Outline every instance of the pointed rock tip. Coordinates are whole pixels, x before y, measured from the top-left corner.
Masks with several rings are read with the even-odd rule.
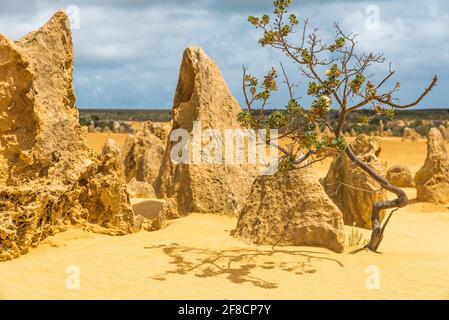
[[[184,52],[184,57],[187,57],[196,62],[203,60],[212,60],[206,53],[203,48],[202,48],[198,46],[190,46],[186,48]]]
[[[53,14],[47,21],[47,22],[40,27],[37,31],[40,31],[48,29],[55,25],[59,25],[60,26],[68,31],[70,31],[70,21],[66,13],[62,10],[59,10]]]
[[[199,46],[188,46],[185,50],[185,52],[196,54],[201,54],[206,55],[205,51]]]
[[[65,34],[69,37],[71,37],[70,21],[67,15],[64,11],[60,10],[54,13],[50,19],[38,29],[28,33],[17,41],[16,42],[23,44],[27,42],[37,36],[37,34],[42,33],[60,32]]]
[[[60,10],[58,10],[58,11],[54,13],[52,17],[45,23],[45,25],[49,24],[53,22],[63,22],[68,28],[70,27],[70,23],[69,18],[65,12],[66,11]]]

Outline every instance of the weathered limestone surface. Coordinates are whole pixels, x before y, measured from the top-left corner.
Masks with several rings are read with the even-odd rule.
[[[345,224],[365,228],[372,229],[371,218],[371,213],[373,204],[378,201],[386,199],[386,191],[372,178],[365,172],[351,161],[346,154],[342,154],[341,156],[333,160],[327,175],[323,180],[322,183],[326,192],[339,208],[342,211]],[[378,174],[385,175],[386,165],[378,157],[381,150],[378,139],[364,135],[359,135],[351,145],[355,155],[361,159],[375,170]],[[382,210],[381,217],[385,214]]]
[[[125,234],[133,231],[133,215],[120,167],[120,162],[113,154],[97,155],[86,144],[86,131],[78,124],[78,112],[74,105],[75,97],[72,84],[73,76],[73,51],[68,19],[64,12],[58,12],[41,28],[28,34],[16,43],[0,34],[0,260],[8,260],[25,253],[47,236],[63,230],[69,222],[80,224],[91,230],[112,234]]]
[[[305,245],[325,247],[337,252],[342,252],[344,248],[344,227],[342,214],[325,192],[315,176],[307,170],[281,171],[272,176],[259,176],[254,183],[246,203],[240,213],[235,235],[240,238],[245,239],[257,244],[278,245]]]
[[[129,183],[134,177],[138,181],[146,182],[152,185],[157,177],[163,156],[164,156],[165,142],[166,141],[153,134],[153,126],[151,122],[146,122],[140,130],[135,135],[129,135],[125,141],[125,144],[123,154],[123,160],[126,179]]]
[[[177,142],[168,140],[167,145],[158,176],[154,184],[155,190],[158,197],[175,199],[177,214],[182,215],[192,212],[203,212],[231,214],[235,215],[245,201],[255,174],[255,169],[248,165],[217,164],[214,160],[209,163],[187,163],[173,164],[169,153]],[[236,116],[241,110],[236,100],[231,94],[227,85],[214,61],[209,58],[201,48],[191,47],[185,50],[182,61],[173,107],[173,122],[172,131],[179,128],[187,130],[191,141],[194,131],[194,121],[198,121],[201,126],[201,130],[214,129],[219,130],[223,137],[225,129],[240,129]]]
[[[413,187],[415,186],[414,179],[411,172],[409,168],[403,165],[394,165],[387,170],[387,174],[386,177],[389,182],[397,187]]]
[[[427,146],[427,156],[424,165],[415,175],[415,181],[417,189],[417,199],[421,201],[437,203],[449,203],[449,159],[447,151],[445,147],[443,138],[440,131],[436,128],[431,128],[428,135]]]

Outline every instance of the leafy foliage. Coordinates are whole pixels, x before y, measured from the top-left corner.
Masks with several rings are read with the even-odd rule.
[[[397,109],[408,108],[417,105],[430,91],[436,83],[436,77],[415,102],[405,105],[399,105],[393,95],[401,88],[399,82],[389,89],[383,89],[394,72],[390,66],[387,74],[378,84],[370,81],[369,68],[374,64],[381,64],[385,62],[383,55],[371,53],[358,53],[356,35],[344,33],[338,24],[334,24],[335,38],[329,44],[318,38],[318,28],[309,28],[308,20],[300,21],[296,15],[287,13],[292,0],[275,0],[273,4],[273,11],[271,15],[253,16],[248,17],[248,21],[257,29],[261,30],[262,34],[258,41],[262,47],[269,47],[280,50],[294,64],[299,68],[301,74],[307,81],[307,94],[313,98],[309,107],[303,107],[294,92],[295,84],[291,82],[282,64],[281,64],[283,83],[287,86],[289,95],[285,110],[272,112],[268,117],[264,117],[264,110],[271,96],[278,88],[277,80],[278,74],[275,68],[270,69],[261,82],[243,68],[243,90],[247,107],[238,117],[238,121],[244,126],[255,129],[279,129],[282,133],[281,137],[289,141],[288,148],[278,147],[284,154],[281,159],[286,168],[290,169],[305,166],[329,156],[334,156],[344,151],[347,147],[343,134],[348,114],[370,105],[375,117],[384,116],[392,119]],[[333,106],[339,109],[336,124],[330,122],[328,114]],[[301,24],[299,44],[291,40],[291,35],[296,34]],[[372,121],[373,117],[361,117],[361,124],[366,125]],[[326,128],[331,131],[330,135],[320,133]]]

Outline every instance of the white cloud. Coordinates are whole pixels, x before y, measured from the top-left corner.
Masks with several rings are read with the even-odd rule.
[[[58,9],[73,3],[80,8],[80,30],[73,30],[76,64],[75,84],[79,107],[170,107],[178,77],[179,65],[184,48],[190,45],[200,45],[217,62],[236,97],[242,102],[241,85],[241,64],[247,65],[254,74],[261,75],[280,60],[285,60],[282,54],[267,48],[261,48],[257,43],[259,33],[246,22],[247,15],[252,12],[256,14],[267,11],[272,0],[230,1],[202,0],[178,1],[172,0],[165,2],[134,0],[130,2],[116,1],[68,1],[29,1],[27,6],[14,7],[9,5],[10,1],[0,0],[0,32],[16,39],[41,25]],[[303,1],[293,7],[299,17],[309,17],[312,24],[320,26],[323,37],[330,37],[333,33],[331,27],[334,21],[341,21],[345,30],[359,33],[360,48],[367,51],[383,52],[397,70],[400,81],[404,83],[404,96],[410,95],[422,87],[433,73],[447,74],[449,67],[449,4],[443,0],[416,1],[377,1],[360,3],[356,1]],[[380,30],[366,30],[366,7],[373,3],[380,8]],[[448,82],[443,77],[440,85],[426,102],[438,106],[443,106],[449,97],[444,87]],[[273,105],[282,105],[283,100],[282,93],[273,99]],[[287,63],[289,74],[293,75],[298,71]]]

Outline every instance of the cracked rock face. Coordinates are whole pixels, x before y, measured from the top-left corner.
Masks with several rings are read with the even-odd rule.
[[[73,52],[71,35],[67,16],[62,12],[58,12],[42,27],[15,42],[0,34],[0,260],[15,258],[37,244],[47,236],[65,229],[68,223],[77,223],[96,231],[112,234],[125,234],[133,231],[133,215],[118,159],[110,155],[97,155],[87,145],[85,132],[78,123],[78,112],[74,105],[75,97],[72,84],[73,76]]]
[[[128,192],[132,198],[156,198],[154,190],[152,186],[146,182],[136,180],[136,178],[133,178],[132,180],[128,182],[127,187]]]
[[[241,211],[235,232],[235,236],[257,244],[275,245],[303,245],[324,247],[337,252],[342,252],[344,248],[344,227],[342,214],[325,192],[315,176],[308,170],[293,170],[285,172],[279,172],[272,176],[260,176],[256,178],[246,203]]]
[[[170,152],[178,141],[173,142],[168,140],[158,176],[154,184],[156,195],[161,198],[170,198],[175,200],[177,215],[183,215],[193,212],[221,213],[235,215],[245,201],[255,174],[254,168],[248,165],[241,165],[209,163],[186,163],[174,164],[171,159]],[[231,94],[227,85],[214,61],[208,57],[202,49],[197,47],[190,47],[185,50],[182,61],[173,107],[173,123],[172,130],[179,129],[185,129],[192,141],[194,133],[194,121],[198,121],[201,126],[201,130],[213,129],[218,130],[223,137],[225,129],[240,129],[236,116],[241,110],[236,100]],[[207,144],[203,141],[201,147]]]
[[[358,227],[372,229],[371,216],[372,207],[375,202],[387,199],[386,191],[371,177],[365,172],[351,161],[346,154],[342,154],[337,158],[332,161],[327,176],[322,180],[322,184],[326,192],[339,208],[343,214],[343,218],[346,225],[351,225],[355,224]],[[386,166],[384,162],[380,161],[378,157],[381,150],[378,139],[364,135],[359,135],[351,145],[355,155],[366,163],[378,173],[384,175],[386,170]],[[381,211],[382,220],[385,212]]]
[[[123,156],[123,160],[126,179],[127,183],[134,178],[138,181],[146,182],[152,186],[158,174],[162,159],[163,159],[165,147],[165,140],[154,134],[156,126],[150,122],[146,122],[140,130],[135,135],[129,135],[125,141]],[[158,131],[162,138],[163,130]]]
[[[415,175],[415,180],[417,191],[417,200],[422,201],[436,203],[449,203],[449,157],[444,144],[444,140],[440,131],[436,128],[433,128],[429,131],[427,143],[427,156],[423,166]]]

